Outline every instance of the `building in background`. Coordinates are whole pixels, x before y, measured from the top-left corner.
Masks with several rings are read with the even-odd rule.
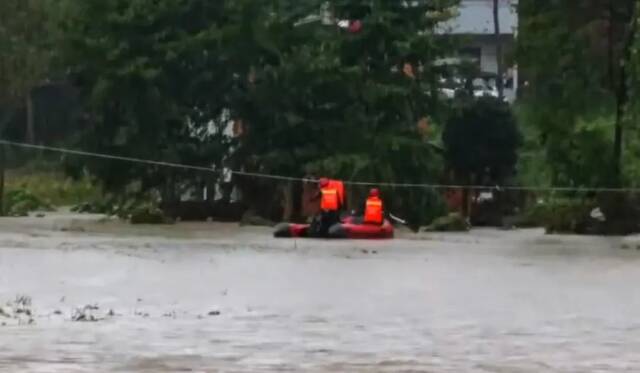
[[[462,45],[456,58],[474,62],[481,72],[487,76],[498,74],[498,59],[496,50],[497,42],[494,32],[493,0],[462,0],[458,10],[458,16],[445,24],[441,30],[443,34],[456,36]],[[499,0],[500,39],[503,48],[504,74],[505,88],[504,92],[507,100],[511,102],[516,98],[518,86],[518,74],[517,67],[509,64],[510,58],[514,51],[519,22],[517,10],[518,0]]]

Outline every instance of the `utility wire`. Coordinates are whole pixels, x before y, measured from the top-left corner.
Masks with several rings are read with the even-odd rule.
[[[501,186],[438,184],[381,182],[357,181],[344,181],[344,185],[361,186],[370,186],[400,188],[431,189],[454,189],[487,190],[534,191],[543,192],[640,192],[640,188],[617,188],[595,187],[519,186]],[[201,171],[217,173],[222,172],[211,167],[199,166],[131,157],[85,151],[56,147],[17,142],[0,139],[0,144],[15,147],[53,152],[78,156],[106,159],[127,162]],[[231,170],[230,174],[240,176],[276,180],[298,182],[315,182],[315,179],[293,177],[254,172],[239,171]]]
[[[38,150],[41,150],[86,157],[98,158],[145,164],[161,166],[166,167],[187,169],[212,172],[215,172],[214,168],[180,164],[176,163],[152,160],[130,157],[106,154],[69,149],[54,147],[2,140],[0,138],[0,144],[16,147]]]

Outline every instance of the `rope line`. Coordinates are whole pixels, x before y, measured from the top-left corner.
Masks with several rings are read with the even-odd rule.
[[[439,184],[407,183],[356,181],[344,181],[344,185],[361,186],[370,186],[400,188],[431,189],[459,189],[466,188],[472,190],[494,190],[554,192],[640,192],[640,188],[617,188],[595,187],[521,186],[502,186]],[[47,151],[73,155],[152,165],[218,173],[222,171],[208,167],[130,157],[55,147],[17,142],[0,139],[0,144],[15,147]],[[301,182],[315,182],[315,179],[293,177],[262,173],[230,170],[231,175],[284,181]]]
[[[161,166],[166,167],[187,169],[203,171],[214,172],[214,169],[205,167],[180,164],[176,163],[137,158],[90,152],[77,150],[30,144],[10,141],[0,139],[0,144],[17,147],[48,151],[87,157],[99,158],[122,161]]]

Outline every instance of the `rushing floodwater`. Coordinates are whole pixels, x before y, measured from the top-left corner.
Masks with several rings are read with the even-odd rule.
[[[274,241],[263,232],[200,240],[172,240],[47,232],[41,235],[0,234],[0,302],[12,301],[18,293],[32,297],[35,324],[0,326],[0,372],[90,372],[261,371],[398,372],[639,372],[640,368],[640,257],[635,238],[625,239],[547,237],[536,231],[514,232],[479,231],[470,235],[447,235],[419,241],[404,239],[380,242]],[[116,314],[97,322],[70,322],[74,307],[97,303],[101,312],[112,310]]]

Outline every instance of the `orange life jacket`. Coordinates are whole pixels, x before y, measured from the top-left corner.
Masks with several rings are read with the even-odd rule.
[[[338,191],[333,188],[327,187],[321,189],[321,201],[320,206],[322,211],[337,211],[339,208],[339,198]]]
[[[365,208],[364,219],[364,223],[371,224],[383,224],[383,204],[381,199],[377,197],[369,197],[366,202]]]
[[[332,188],[336,190],[338,195],[339,207],[341,209],[344,205],[344,193],[345,195],[344,189],[344,185],[342,181],[336,180],[330,180],[329,183],[328,188]]]

